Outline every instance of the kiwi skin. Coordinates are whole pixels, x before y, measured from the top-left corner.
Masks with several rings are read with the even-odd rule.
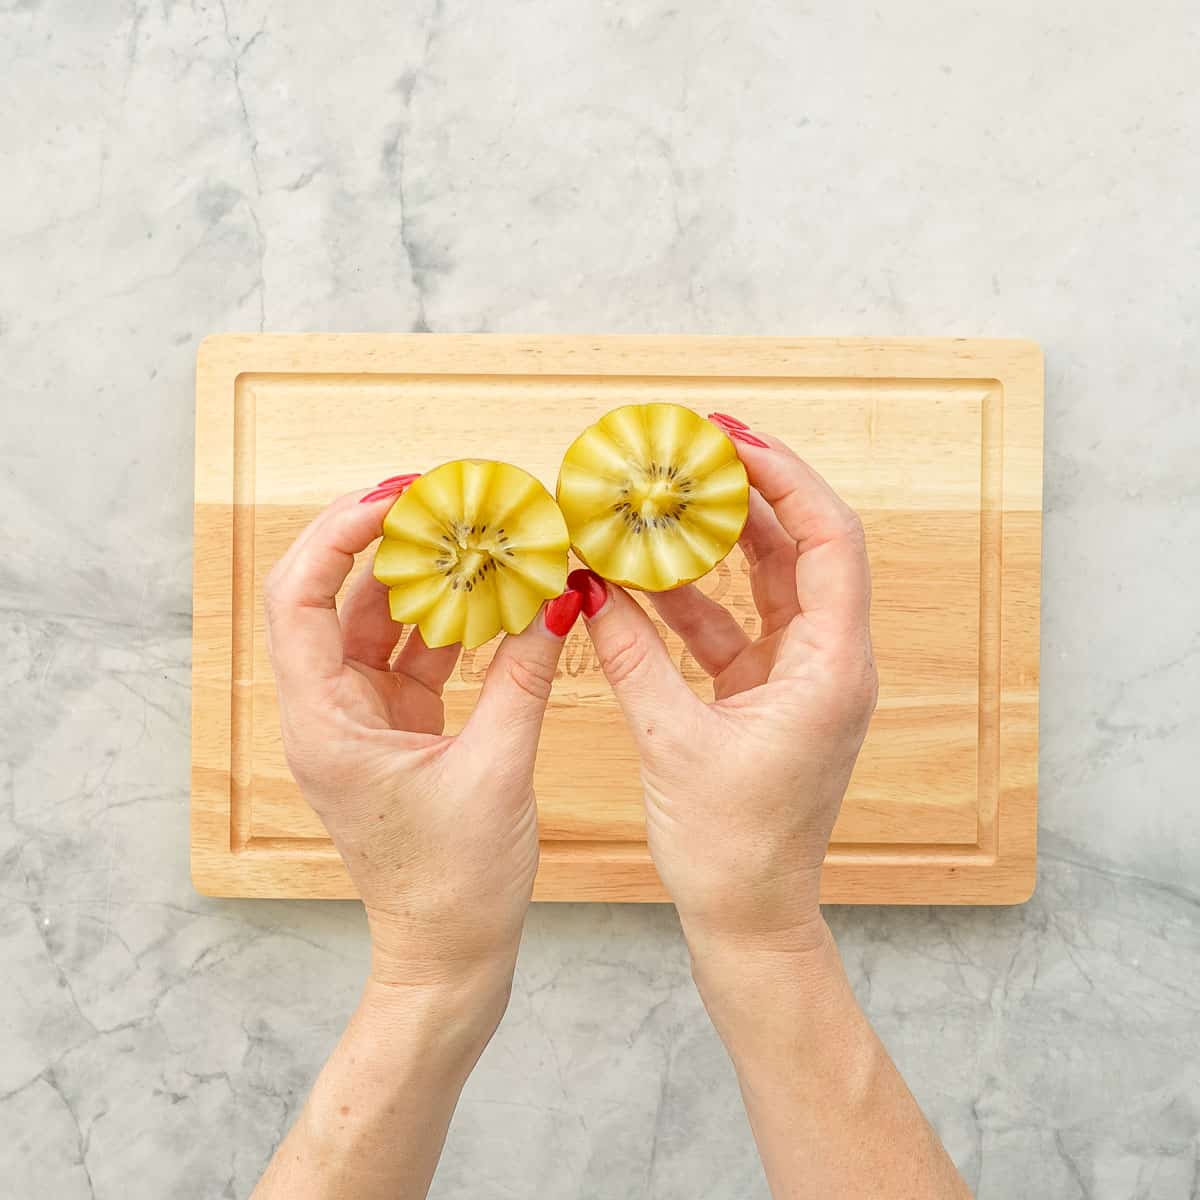
[[[672,591],[691,584],[704,577],[728,556],[738,541],[749,517],[749,480],[743,465],[744,490],[742,494],[744,513],[737,535],[731,541],[728,549],[705,569],[692,576],[680,579],[664,591]],[[573,555],[586,567],[600,577],[629,590],[648,593],[655,591],[636,581],[598,570],[587,558],[577,545],[573,543],[571,549]],[[724,440],[728,442],[735,461],[741,462],[735,446],[724,430],[716,427]],[[555,492],[555,501],[561,501],[562,482],[560,477]],[[587,430],[573,441],[565,454],[565,459]],[[624,407],[643,407],[638,404]],[[688,412],[695,413],[690,408]]]

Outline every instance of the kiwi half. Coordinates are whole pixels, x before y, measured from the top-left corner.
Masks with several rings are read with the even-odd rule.
[[[389,588],[389,608],[394,621],[417,625],[427,646],[436,647],[459,642],[473,649],[503,630],[517,634],[527,627],[544,601],[562,594],[567,580],[569,538],[564,519],[552,497],[538,480],[520,468],[499,461],[464,460],[447,463],[421,476],[398,498],[384,519],[383,536],[374,560],[374,576]]]
[[[567,448],[557,484],[557,496],[576,554],[598,574],[624,586],[647,591],[665,591],[699,579],[728,554],[736,542],[748,517],[748,478],[731,440],[715,425],[685,407],[665,402],[616,408],[587,429]]]

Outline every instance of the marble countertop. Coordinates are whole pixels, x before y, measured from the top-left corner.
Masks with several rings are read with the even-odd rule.
[[[788,4],[428,0],[411,6],[11,0],[0,4],[0,413],[0,1044],[0,1192],[18,1198],[245,1196],[353,1004],[367,955],[362,918],[352,904],[219,902],[194,894],[187,868],[192,376],[197,341],[217,329],[1015,335],[1042,342],[1047,359],[1040,880],[1032,902],[1010,910],[840,909],[830,913],[860,998],[979,1196],[1183,1200],[1200,1196],[1200,804],[1196,774],[1200,729],[1200,375],[1194,362],[1200,303],[1196,232],[1200,98],[1194,80],[1196,17],[1188,5],[1062,4]],[[532,911],[509,1015],[466,1090],[432,1194],[436,1197],[767,1197],[731,1071],[695,997],[672,909],[542,905]]]

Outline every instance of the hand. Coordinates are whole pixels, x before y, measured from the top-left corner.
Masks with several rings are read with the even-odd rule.
[[[373,940],[372,978],[375,982],[413,984],[453,982],[491,967],[507,992],[539,855],[532,775],[540,728],[564,637],[579,610],[579,595],[571,591],[549,604],[522,635],[505,637],[489,669],[476,708],[458,737],[445,737],[442,691],[458,660],[459,646],[428,649],[415,629],[392,661],[402,629],[389,618],[386,589],[365,571],[337,613],[334,599],[359,553],[380,535],[383,517],[398,488],[340,498],[312,522],[271,572],[265,590],[268,644],[277,682],[284,747],[295,778],[332,837],[366,906]]]
[[[862,523],[818,475],[779,440],[750,435],[738,424],[719,419],[735,439],[752,484],[750,516],[740,542],[750,564],[752,593],[762,623],[758,638],[751,640],[731,614],[692,585],[650,597],[659,613],[713,679],[715,703],[705,705],[685,684],[647,614],[622,591],[595,578],[571,580],[585,592],[584,611],[600,662],[626,715],[641,756],[650,850],[694,950],[710,938],[793,946],[820,939],[819,874],[837,813],[875,704],[877,685],[869,632],[870,580]]]
[[[539,854],[531,773],[539,732],[564,637],[580,610],[580,596],[572,591],[550,602],[522,635],[505,637],[489,669],[476,707],[460,736],[445,738],[442,688],[458,661],[458,646],[429,650],[415,629],[393,659],[402,630],[389,619],[386,590],[366,571],[351,589],[339,614],[334,601],[358,554],[380,535],[385,510],[404,485],[392,481],[374,492],[343,497],[314,520],[272,571],[266,585],[267,637],[277,682],[284,745],[290,766],[307,799],[323,820],[364,901],[372,932],[372,972],[359,1008],[254,1194],[264,1197],[418,1197],[426,1194],[461,1087],[503,1013]]]
[[[859,1008],[819,908],[819,875],[837,813],[875,704],[877,685],[869,633],[870,577],[861,522],[822,479],[777,439],[760,437],[738,422],[713,416],[735,441],[752,485],[749,519],[741,538],[762,629],[752,641],[728,612],[692,586],[650,597],[659,613],[713,678],[715,703],[705,705],[683,682],[647,614],[628,595],[589,574],[572,575],[600,661],[627,718],[641,755],[650,851],[683,923],[701,997],[733,1060],[772,1196],[966,1197],[965,1187]]]

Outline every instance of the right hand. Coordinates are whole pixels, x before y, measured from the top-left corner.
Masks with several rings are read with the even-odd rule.
[[[869,632],[870,576],[861,521],[818,474],[776,438],[745,440],[732,433],[752,485],[750,516],[740,542],[750,564],[752,593],[761,621],[760,635],[752,641],[730,613],[692,585],[650,597],[659,613],[713,679],[715,703],[705,704],[686,685],[648,615],[620,588],[578,571],[571,584],[585,591],[584,613],[600,662],[627,719],[641,756],[649,847],[661,878],[675,903],[694,954],[711,940],[801,949],[823,937],[818,898],[820,870],[838,810],[876,702],[877,682]]]

